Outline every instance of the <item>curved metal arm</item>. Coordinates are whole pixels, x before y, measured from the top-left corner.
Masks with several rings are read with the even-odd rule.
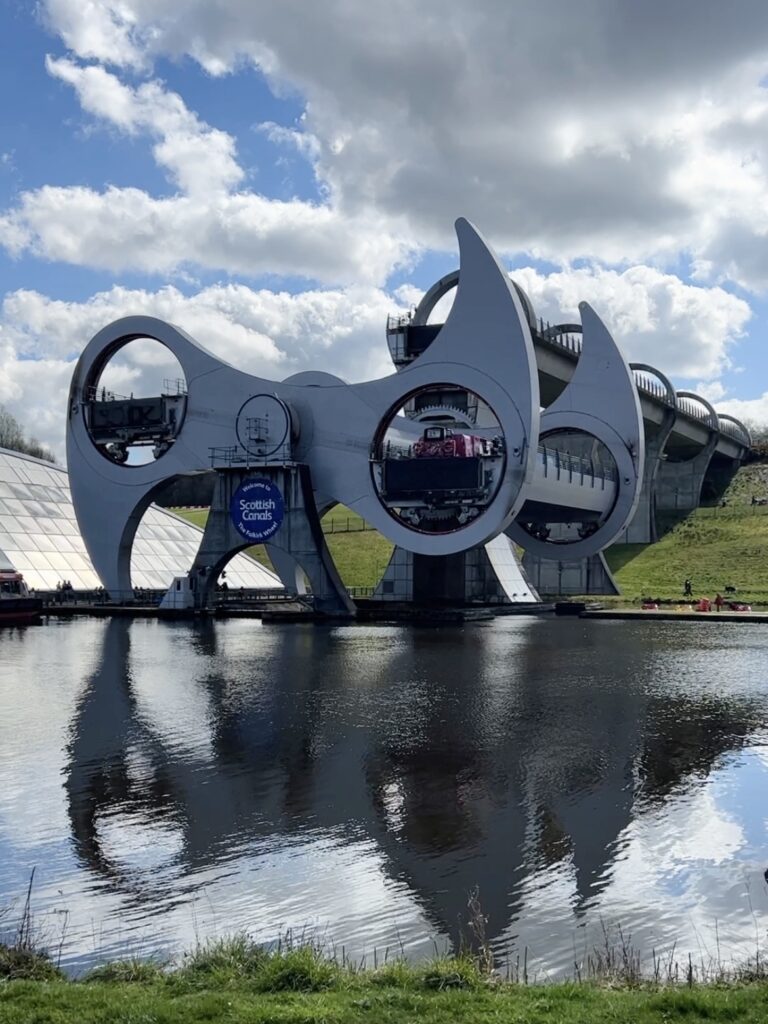
[[[721,422],[726,421],[727,423],[735,425],[738,430],[742,433],[745,444],[747,447],[751,447],[752,443],[751,435],[747,427],[739,420],[731,415],[723,413],[717,413],[718,418]]]
[[[460,271],[456,269],[445,275],[432,285],[424,295],[416,308],[412,322],[413,326],[424,326],[428,323],[429,317],[436,306],[442,298],[458,285]]]
[[[542,435],[572,429],[591,436],[606,446],[611,455],[617,471],[615,500],[603,522],[590,536],[560,546],[532,535],[517,520],[508,528],[507,535],[528,552],[544,558],[582,558],[591,556],[614,541],[630,522],[638,505],[644,465],[644,429],[638,394],[630,369],[605,325],[586,302],[579,303],[583,332],[583,349],[569,384],[541,416]]]
[[[676,409],[678,407],[677,394],[670,380],[661,371],[649,364],[634,362],[629,364],[632,371],[638,371],[644,373],[648,373],[656,377],[658,381],[662,384],[665,391],[667,404]]]
[[[712,405],[706,399],[694,392],[683,390],[677,392],[678,398],[686,398],[697,402],[707,411],[707,423],[711,430],[718,433],[720,432],[720,427],[717,413]]]

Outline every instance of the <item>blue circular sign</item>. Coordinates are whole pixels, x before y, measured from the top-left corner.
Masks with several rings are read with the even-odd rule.
[[[272,481],[264,478],[251,478],[242,482],[233,495],[230,505],[230,517],[235,527],[242,536],[254,543],[264,542],[274,535],[282,524],[285,511],[284,499],[280,490]]]

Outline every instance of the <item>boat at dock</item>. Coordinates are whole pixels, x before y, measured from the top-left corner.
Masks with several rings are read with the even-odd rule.
[[[42,599],[30,596],[28,588],[21,573],[10,567],[4,567],[0,564],[0,626],[9,625],[32,624],[40,621],[43,604]]]

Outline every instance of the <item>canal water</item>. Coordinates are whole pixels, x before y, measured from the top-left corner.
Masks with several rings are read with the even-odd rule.
[[[526,959],[531,978],[567,976],[592,946],[621,931],[645,957],[671,949],[697,963],[746,959],[765,943],[768,920],[768,629],[756,625],[560,620],[525,617],[459,628],[266,626],[248,619],[207,624],[82,620],[0,633],[0,908],[9,907],[0,928],[15,921],[33,868],[36,925],[72,972],[118,956],[176,952],[240,928],[267,942],[287,932],[311,934],[354,956],[428,956],[452,944],[467,926],[467,897],[477,887],[493,948],[501,960]]]

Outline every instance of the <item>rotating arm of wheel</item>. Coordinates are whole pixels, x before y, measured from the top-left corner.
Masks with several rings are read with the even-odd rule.
[[[541,416],[541,438],[556,431],[580,430],[603,443],[611,454],[617,468],[617,494],[613,506],[595,533],[588,537],[571,543],[558,544],[532,537],[517,521],[506,532],[514,542],[538,557],[577,559],[588,557],[607,547],[622,533],[633,517],[639,501],[644,461],[644,430],[640,404],[631,371],[607,328],[588,303],[579,303],[583,332],[582,352],[570,382],[558,398]]]

